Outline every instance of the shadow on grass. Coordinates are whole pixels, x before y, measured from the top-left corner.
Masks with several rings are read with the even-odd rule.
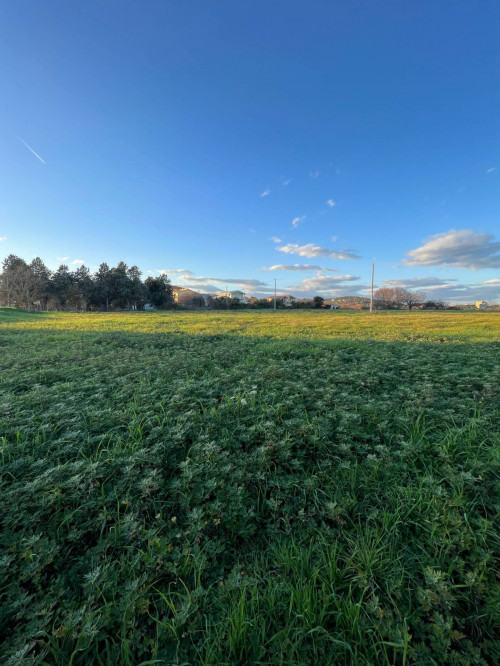
[[[31,310],[30,311],[18,308],[10,307],[0,307],[0,323],[17,322],[29,321],[35,319],[49,319],[52,313],[47,311]]]

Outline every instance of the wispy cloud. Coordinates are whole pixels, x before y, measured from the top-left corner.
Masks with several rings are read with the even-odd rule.
[[[433,289],[453,286],[452,283],[456,283],[458,280],[450,278],[446,279],[434,277],[427,277],[423,278],[410,278],[398,280],[393,279],[382,281],[382,285],[385,287],[394,287],[398,286],[409,289]]]
[[[184,274],[182,275],[189,276],[193,275],[195,274],[191,271],[186,269],[177,269],[173,270],[163,269],[157,269],[157,272],[161,274],[161,275],[180,274]]]
[[[266,188],[260,195],[260,197],[266,197],[271,193],[271,189],[270,188]]]
[[[296,228],[306,217],[304,214],[303,216],[299,217],[295,217],[292,221],[292,227]]]
[[[268,283],[259,280],[246,278],[222,278],[202,276],[203,277],[196,277],[191,273],[188,275],[182,275],[178,277],[183,286],[198,290],[210,292],[220,290],[220,286],[230,286],[235,285],[245,290],[268,287]]]
[[[307,264],[295,264],[291,265],[275,265],[268,267],[263,267],[262,270],[267,271],[277,271],[275,270],[284,271],[300,271],[321,270],[321,267],[317,265]]]
[[[283,180],[282,183],[284,187],[285,185],[285,187],[289,185],[291,181],[291,179],[286,179],[288,180]]]
[[[469,303],[479,300],[485,300],[490,303],[500,300],[500,279],[495,279],[477,283],[460,283],[455,280],[450,280],[446,281],[439,278],[429,278],[429,282],[434,282],[427,285],[421,283],[419,277],[409,281],[408,287],[422,288],[428,298],[441,300],[452,303]],[[405,281],[393,281],[400,286],[405,286]]]
[[[352,251],[343,251],[339,252],[318,246],[312,243],[301,246],[297,244],[289,244],[276,248],[278,251],[290,254],[295,254],[300,256],[311,257],[326,256],[331,258],[340,260],[353,259],[358,259],[361,257]]]
[[[310,170],[309,176],[310,178],[315,179],[319,177],[319,171],[315,170],[311,171]]]
[[[47,164],[46,163],[43,158],[39,155],[22,139],[18,136],[19,141],[30,151],[32,152],[32,154],[36,156],[38,160],[42,162],[43,164]]]
[[[491,173],[495,171],[496,169],[496,167],[492,167],[487,169],[486,173]]]
[[[331,207],[334,207],[336,203],[334,200],[330,199],[325,202]]]
[[[64,256],[62,257],[57,257],[57,260],[60,261],[65,261],[69,260],[69,256]]]
[[[278,244],[282,242],[282,241],[283,240],[278,237],[274,236],[270,238],[274,243],[278,243]]]
[[[85,261],[80,259],[76,259],[71,262],[72,265],[82,265],[86,262]]]
[[[284,271],[307,271],[314,270],[324,272],[338,272],[338,269],[332,268],[322,267],[318,265],[308,264],[301,264],[283,265],[279,264],[268,267],[263,267],[262,270],[267,271],[273,271],[277,270]]]
[[[5,236],[0,236],[0,242],[7,240],[7,237]]]
[[[409,258],[403,260],[403,264],[410,266],[429,266],[444,265],[473,270],[488,268],[500,268],[500,242],[494,241],[494,237],[490,234],[476,233],[472,230],[456,230],[452,229],[447,232],[436,234],[427,238],[421,246],[406,253]]]

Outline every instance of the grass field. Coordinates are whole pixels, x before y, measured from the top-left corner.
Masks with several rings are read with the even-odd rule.
[[[261,312],[94,314],[28,313],[0,309],[0,663],[6,666],[35,664],[76,665],[202,664],[214,666],[244,664],[481,665],[498,663],[500,619],[499,536],[500,314],[423,313]]]

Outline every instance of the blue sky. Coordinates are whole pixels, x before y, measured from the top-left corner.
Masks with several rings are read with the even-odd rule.
[[[429,296],[453,301],[500,300],[500,39],[500,5],[496,0],[447,2],[436,0],[413,2],[361,0],[291,2],[169,1],[89,0],[83,2],[19,0],[3,4],[0,13],[0,54],[2,89],[0,124],[0,259],[12,252],[29,260],[39,254],[51,268],[80,261],[92,268],[103,262],[137,264],[146,273],[168,270],[173,282],[211,291],[239,286],[248,293],[267,294],[277,277],[279,290],[298,296],[364,294],[374,259],[377,286],[396,283],[424,288]]]

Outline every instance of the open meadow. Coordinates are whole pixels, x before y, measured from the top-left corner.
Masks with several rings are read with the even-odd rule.
[[[379,313],[319,311],[66,314],[0,309],[0,664],[5,665],[211,665],[485,665],[497,663],[500,650],[499,506],[500,418],[500,313]]]

